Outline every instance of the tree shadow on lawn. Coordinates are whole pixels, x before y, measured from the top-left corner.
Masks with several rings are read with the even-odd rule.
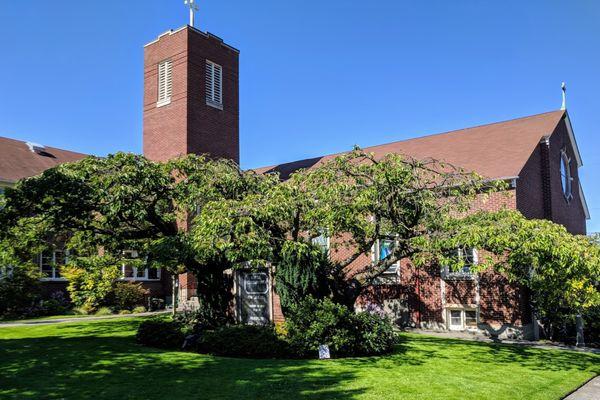
[[[354,370],[330,368],[325,362],[300,360],[256,360],[213,357],[191,353],[164,351],[142,347],[136,344],[132,337],[107,337],[87,335],[83,337],[62,337],[58,336],[22,339],[0,339],[0,397],[17,398],[44,398],[161,399],[196,398],[219,399],[309,399],[350,399],[364,392],[364,388],[354,387],[348,390],[346,384],[355,380]],[[103,329],[100,324],[91,331]]]
[[[515,364],[532,370],[557,371],[567,371],[571,370],[590,371],[596,374],[600,374],[600,355],[564,350],[558,350],[541,349],[524,345],[518,345],[472,342],[464,340],[412,335],[408,338],[403,338],[403,340],[410,343],[410,347],[420,347],[444,349],[450,346],[454,347],[456,355],[465,361],[487,364]],[[451,358],[446,354],[438,352],[425,352],[427,357],[442,357]],[[404,350],[411,354],[415,350]],[[415,349],[419,352],[423,352],[423,349]]]

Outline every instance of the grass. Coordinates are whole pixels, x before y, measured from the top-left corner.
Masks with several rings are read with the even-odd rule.
[[[399,399],[558,399],[600,372],[600,356],[576,352],[487,344],[406,334],[394,354],[389,356],[321,361],[317,360],[257,360],[222,358],[175,351],[164,351],[138,346],[134,340],[135,330],[142,318],[125,318],[97,321],[77,321],[52,325],[0,328],[0,398],[71,399],[193,399]]]

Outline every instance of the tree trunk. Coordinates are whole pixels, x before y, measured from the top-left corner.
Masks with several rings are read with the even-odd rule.
[[[583,347],[585,346],[584,333],[584,322],[583,318],[581,314],[577,314],[576,317],[576,332],[577,330],[576,339],[576,346],[579,347]]]

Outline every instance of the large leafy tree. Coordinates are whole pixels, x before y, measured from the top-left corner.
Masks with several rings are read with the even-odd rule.
[[[202,290],[204,284],[209,289],[221,284],[223,271],[231,267],[231,263],[217,251],[208,258],[199,258],[194,248],[188,222],[209,203],[238,199],[264,191],[263,187],[271,185],[274,179],[251,172],[242,172],[235,163],[224,160],[212,160],[204,157],[191,155],[163,163],[156,163],[138,155],[118,153],[104,158],[89,157],[78,162],[57,166],[37,176],[20,181],[15,187],[7,189],[0,214],[1,238],[21,260],[28,260],[45,248],[50,248],[60,243],[70,250],[72,264],[89,265],[100,263],[99,268],[110,258],[117,265],[125,259],[124,250],[136,250],[150,266],[166,268],[172,272],[190,271],[199,277],[200,292],[213,295],[215,290]]]
[[[479,265],[475,268],[483,269],[492,268],[504,274],[512,280],[529,288],[532,293],[532,304],[534,311],[541,320],[546,322],[550,335],[568,320],[574,320],[576,315],[583,316],[595,314],[600,306],[600,245],[595,238],[570,234],[564,226],[545,220],[526,219],[519,212],[507,210],[493,213],[478,212],[461,219],[452,220],[443,234],[436,243],[438,254],[443,254],[442,249],[465,245],[471,246],[483,250]],[[449,258],[442,261],[451,264],[457,261]]]
[[[359,148],[324,163],[317,168],[295,172],[284,183],[268,186],[267,190],[239,198],[209,203],[194,220],[194,241],[197,251],[209,259],[220,253],[233,263],[246,262],[268,263],[285,266],[294,252],[299,260],[306,259],[306,254],[316,249],[311,240],[324,235],[330,237],[330,263],[326,274],[333,296],[340,302],[352,305],[361,292],[398,260],[416,256],[430,247],[429,239],[447,224],[447,220],[468,211],[473,199],[497,187],[498,183],[486,182],[476,175],[435,160],[418,160],[393,153],[379,159]],[[354,269],[355,262],[383,239],[390,240],[388,256]],[[284,280],[290,275],[286,268]]]

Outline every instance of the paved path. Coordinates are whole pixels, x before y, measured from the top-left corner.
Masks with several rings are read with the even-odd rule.
[[[512,345],[520,345],[543,349],[568,350],[590,353],[596,354],[600,354],[600,348],[582,347],[571,346],[559,343],[543,341],[514,340],[508,339],[500,339],[494,340],[486,336],[473,334],[462,332],[445,332],[431,331],[419,329],[409,329],[408,332],[421,334],[451,339],[456,339],[474,341],[488,343],[492,343]],[[600,400],[600,396],[599,398],[594,400]]]
[[[584,385],[580,388],[565,398],[564,400],[596,400],[600,399],[600,376],[597,376]]]
[[[150,312],[131,314],[121,314],[102,316],[94,316],[73,318],[51,319],[44,319],[12,322],[0,323],[0,329],[2,328],[24,326],[44,325],[73,322],[102,320],[109,319],[122,318],[141,317],[157,315],[168,313],[172,311],[159,311],[157,312]]]

